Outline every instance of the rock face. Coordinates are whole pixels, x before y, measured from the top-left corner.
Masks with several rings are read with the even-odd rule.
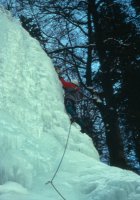
[[[139,176],[131,172],[117,168],[107,166],[99,161],[99,156],[89,137],[85,134],[81,134],[79,126],[75,124],[70,127],[70,123],[69,118],[66,113],[63,101],[63,91],[50,59],[41,48],[38,42],[32,38],[21,26],[18,22],[11,18],[10,14],[0,10],[0,104],[0,185],[0,200],[47,200],[58,200],[62,199],[79,200],[136,200],[140,199],[140,180]],[[63,154],[67,139],[69,130],[70,130],[70,136],[66,153],[59,169],[54,177],[56,171]],[[53,183],[45,184],[46,182],[51,181],[54,176]],[[58,193],[55,188],[60,192]]]

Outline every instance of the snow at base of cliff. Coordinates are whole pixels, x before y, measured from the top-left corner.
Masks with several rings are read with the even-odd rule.
[[[66,113],[63,101],[63,91],[60,83],[52,64],[51,60],[41,48],[38,42],[29,35],[21,26],[18,22],[11,18],[10,14],[6,14],[0,9],[0,42],[1,46],[0,51],[0,200],[59,200],[63,199],[70,200],[140,200],[140,177],[132,172],[113,167],[110,167],[100,162],[98,153],[92,143],[91,139],[85,134],[81,134],[79,126],[75,124],[72,125],[70,135],[68,146],[64,159],[55,177],[54,176],[63,154],[68,135],[70,124],[69,118]],[[52,184],[48,183],[54,177]]]

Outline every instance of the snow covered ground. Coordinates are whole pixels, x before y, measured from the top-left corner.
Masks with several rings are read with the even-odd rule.
[[[63,199],[70,200],[140,200],[140,177],[129,171],[107,166],[99,161],[99,156],[90,139],[86,134],[81,134],[79,126],[73,125],[70,130],[70,136],[67,150],[61,165],[57,173],[55,174],[63,154],[69,132],[70,124],[69,118],[65,112],[65,108],[63,102],[63,91],[50,59],[41,48],[37,41],[30,37],[28,33],[22,28],[20,24],[13,19],[7,14],[0,10],[0,104],[0,200],[59,200]]]

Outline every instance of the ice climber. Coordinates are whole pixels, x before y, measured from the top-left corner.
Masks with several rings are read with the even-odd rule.
[[[64,102],[66,110],[66,111],[70,117],[71,122],[75,122],[79,124],[81,127],[81,132],[84,132],[84,124],[80,118],[79,118],[77,113],[76,110],[76,106],[77,102],[81,100],[81,94],[79,84],[77,80],[73,80],[70,82],[65,80],[62,76],[62,74],[59,68],[57,69],[56,67],[56,70],[58,74],[60,80],[62,84],[63,88],[65,92],[64,98]]]

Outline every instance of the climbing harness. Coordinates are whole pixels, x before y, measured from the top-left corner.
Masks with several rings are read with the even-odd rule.
[[[64,158],[68,145],[70,135],[71,131],[71,128],[72,122],[71,122],[69,127],[68,134],[65,146],[64,151],[62,155],[61,159],[55,172],[51,180],[45,183],[46,185],[51,184],[51,185],[54,189],[59,195],[59,197],[60,195],[62,199],[65,200],[66,200],[64,197],[59,191],[54,184],[53,181],[55,178],[60,168]]]

